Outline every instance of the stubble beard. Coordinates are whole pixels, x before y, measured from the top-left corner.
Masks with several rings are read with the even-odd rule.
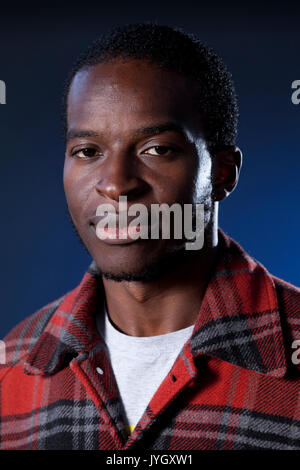
[[[108,270],[104,271],[98,266],[102,276],[106,279],[118,282],[126,281],[127,282],[148,282],[160,279],[184,263],[191,261],[195,258],[195,252],[186,250],[185,245],[186,240],[176,247],[170,247],[156,259],[152,259],[148,264],[142,267],[139,271],[133,272],[129,272],[121,271],[117,273]],[[68,205],[66,205],[67,216],[78,240],[80,244],[91,257],[91,255],[79,233],[74,223],[69,210]],[[193,230],[195,230],[196,225],[195,216],[196,212],[193,209]]]

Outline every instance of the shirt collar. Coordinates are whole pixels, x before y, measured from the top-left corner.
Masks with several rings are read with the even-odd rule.
[[[240,245],[219,229],[220,257],[217,267],[207,287],[191,340],[191,348],[193,355],[206,354],[250,370],[276,377],[284,377],[287,368],[282,330],[276,290],[272,276],[268,272],[258,261],[251,257],[242,249]]]
[[[220,258],[206,289],[190,342],[191,353],[195,357],[202,354],[215,357],[238,366],[275,377],[283,377],[286,371],[285,353],[276,292],[272,277],[260,263],[250,256],[231,238],[219,229]],[[53,315],[37,341],[29,352],[24,369],[26,374],[53,374],[68,364],[73,357],[83,354],[87,355],[92,351],[101,347],[101,340],[95,325],[95,317],[96,307],[104,296],[104,290],[100,271],[93,260],[79,285],[72,291],[65,295],[63,300]]]

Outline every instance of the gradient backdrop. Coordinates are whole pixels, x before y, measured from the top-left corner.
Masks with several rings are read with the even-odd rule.
[[[261,4],[242,5],[194,2],[107,2],[90,3],[86,1],[78,5],[74,2],[64,5],[51,2],[51,7],[26,5],[21,10],[16,7],[0,7],[0,79],[7,83],[7,104],[0,107],[1,167],[1,300],[0,337],[4,336],[15,324],[41,307],[75,287],[81,279],[91,260],[79,243],[67,218],[62,179],[64,152],[59,115],[62,84],[75,58],[98,34],[116,24],[153,20],[193,32],[213,47],[223,57],[233,74],[239,99],[240,117],[238,144],[243,151],[244,162],[238,188],[220,207],[220,226],[274,274],[296,285],[300,284],[299,261],[299,146],[300,107],[291,103],[291,82],[300,78],[300,7],[293,6],[291,2],[268,6]]]

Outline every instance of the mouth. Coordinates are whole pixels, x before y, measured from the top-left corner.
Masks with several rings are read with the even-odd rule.
[[[149,224],[148,218],[142,217],[138,223],[134,223],[136,220],[136,216],[127,216],[125,224],[119,213],[117,214],[112,213],[105,216],[100,216],[96,215],[91,217],[89,220],[89,224],[95,233],[97,238],[108,244],[131,244],[142,239],[152,239],[152,230],[156,230],[157,225],[158,225],[156,220],[153,224]],[[103,220],[105,217],[105,224],[103,224]]]
[[[115,227],[117,228],[111,228],[107,227],[101,228],[94,226],[95,232],[97,237],[101,240],[109,244],[129,244],[134,242],[138,240],[141,229],[141,226],[128,226],[121,228]]]
[[[91,221],[90,226],[96,235],[98,239],[108,244],[116,244],[120,245],[127,244],[131,244],[140,240],[143,234],[148,234],[150,230],[150,227],[146,225],[130,225],[123,227],[102,227],[98,225],[99,217],[94,219],[98,219],[97,223]]]

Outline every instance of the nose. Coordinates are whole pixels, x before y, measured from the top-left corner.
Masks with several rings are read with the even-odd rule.
[[[127,196],[128,199],[132,199],[141,193],[147,186],[139,174],[139,164],[134,160],[134,156],[124,152],[118,152],[113,155],[109,155],[102,163],[100,171],[100,176],[96,185],[96,189],[99,194],[113,200],[118,201],[120,196]]]

